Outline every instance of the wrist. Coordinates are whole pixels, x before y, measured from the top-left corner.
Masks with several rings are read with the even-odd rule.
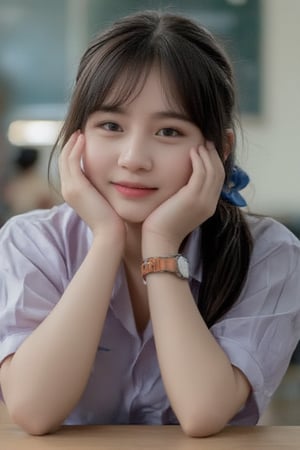
[[[146,232],[142,232],[142,257],[143,259],[154,256],[154,255],[167,256],[173,255],[178,253],[180,247],[181,241],[176,240],[168,236],[161,235],[158,233]]]
[[[160,242],[156,240],[156,241],[152,242],[150,241],[142,244],[142,258],[144,259],[158,255],[162,257],[169,257],[167,256],[178,254],[179,249],[179,245],[174,244],[166,242]]]
[[[151,257],[144,259],[141,265],[141,274],[145,283],[146,283],[146,278],[149,274],[165,272],[171,273],[182,279],[187,280],[189,277],[189,265],[188,261],[184,256],[180,254],[165,256]]]
[[[97,233],[93,233],[93,237],[92,246],[101,249],[109,249],[110,253],[113,250],[114,253],[118,253],[122,254],[124,250],[125,246],[125,236],[123,237],[122,233],[118,233],[114,234],[110,232],[105,232],[103,229],[102,231]]]

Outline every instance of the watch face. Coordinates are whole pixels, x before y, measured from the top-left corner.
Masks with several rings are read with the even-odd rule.
[[[186,258],[182,256],[179,256],[178,259],[177,264],[178,262],[178,267],[179,271],[183,278],[188,278],[189,276],[189,269],[188,262]]]

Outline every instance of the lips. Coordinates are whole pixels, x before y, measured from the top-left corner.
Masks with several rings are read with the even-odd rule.
[[[121,182],[115,182],[112,184],[116,185],[121,186],[125,188],[134,189],[157,189],[152,187],[151,187],[138,183],[129,182],[123,181],[119,181]]]
[[[143,197],[151,194],[157,190],[157,188],[149,187],[139,183],[126,182],[122,181],[120,182],[116,182],[112,183],[116,189],[119,193],[126,197],[137,198]]]

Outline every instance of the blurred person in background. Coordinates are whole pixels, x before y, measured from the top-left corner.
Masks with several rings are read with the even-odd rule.
[[[10,178],[5,184],[3,197],[9,211],[10,216],[26,212],[35,209],[41,209],[50,208],[58,202],[57,196],[51,188],[46,177],[43,177],[38,166],[40,155],[39,150],[34,148],[21,147],[16,150],[16,155],[12,163],[12,172]]]

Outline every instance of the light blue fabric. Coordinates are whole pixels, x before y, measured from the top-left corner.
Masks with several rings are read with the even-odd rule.
[[[255,424],[281,381],[300,336],[300,243],[285,227],[271,219],[249,217],[248,221],[254,240],[254,247],[248,276],[244,289],[235,305],[222,319],[211,328],[212,333],[233,364],[245,373],[252,387],[252,393],[246,405],[233,420],[233,424]],[[45,318],[56,305],[65,289],[82,262],[91,244],[91,232],[80,218],[65,204],[47,211],[36,211],[12,218],[0,231],[0,361],[17,350],[24,340]],[[94,365],[85,391],[77,406],[66,420],[65,424],[91,424],[126,423],[167,424],[177,422],[169,403],[161,378],[154,344],[152,326],[150,321],[142,337],[137,333],[123,266],[121,265],[117,275],[111,301]],[[200,248],[201,230],[197,229],[191,234],[187,241],[184,252],[190,262],[191,286],[193,294],[197,297],[202,276],[202,265]]]

